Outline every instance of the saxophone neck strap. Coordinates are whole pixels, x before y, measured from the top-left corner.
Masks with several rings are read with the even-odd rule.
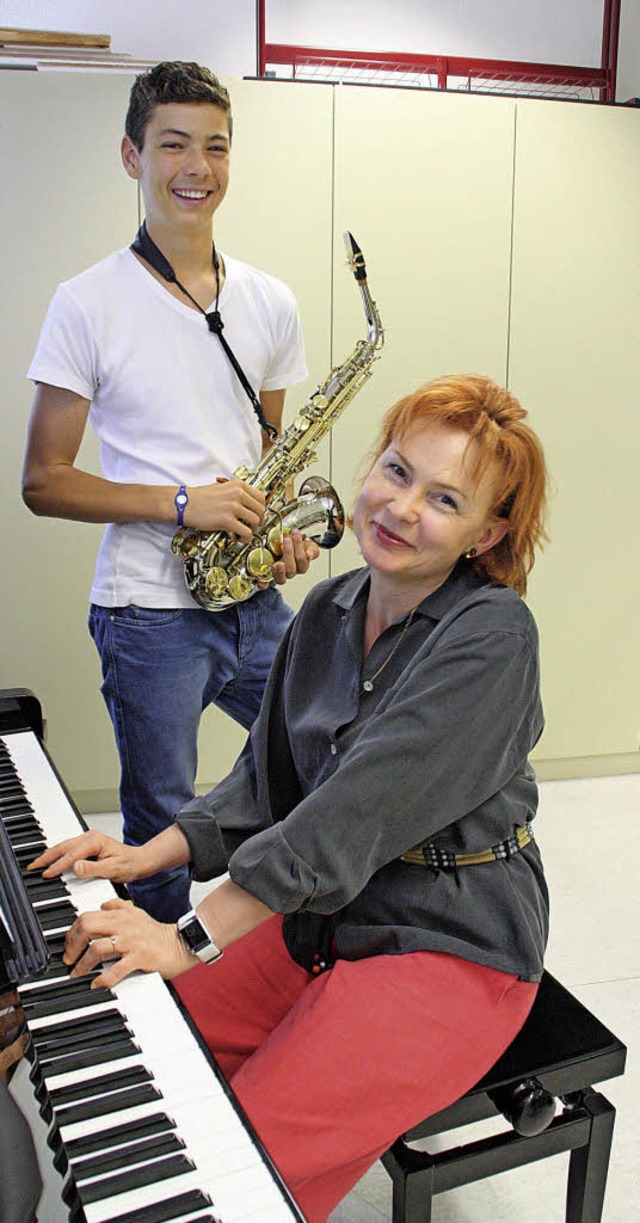
[[[178,279],[170,263],[151,238],[144,220],[130,248],[138,255],[169,283],[173,283],[192,303],[205,318],[210,332],[218,337],[227,357],[252,405],[254,411],[262,428],[273,442],[277,436],[277,430],[266,418],[262,407],[239,362],[222,333],[224,325],[218,307],[220,288],[220,262],[214,243],[212,243],[212,264],[214,269],[216,282],[216,297],[213,311],[206,312]]]

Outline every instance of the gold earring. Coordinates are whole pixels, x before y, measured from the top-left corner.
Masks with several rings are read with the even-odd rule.
[[[477,552],[476,548],[474,546],[464,554],[466,559],[472,559],[476,556]]]

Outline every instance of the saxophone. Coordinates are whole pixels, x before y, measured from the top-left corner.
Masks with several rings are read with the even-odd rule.
[[[319,443],[371,375],[371,368],[384,341],[384,333],[376,305],[369,292],[364,257],[353,236],[347,231],[344,236],[349,266],[360,289],[367,325],[367,338],[359,341],[345,363],[333,369],[298,413],[290,426],[280,435],[252,474],[243,464],[234,471],[234,476],[266,494],[266,506],[262,523],[250,542],[241,542],[230,533],[220,530],[209,533],[190,527],[181,527],[173,537],[172,552],[183,562],[186,584],[194,600],[205,609],[215,611],[245,600],[269,583],[272,568],[283,552],[283,537],[296,528],[323,548],[331,548],[339,543],[344,531],[345,515],[339,496],[328,481],[318,475],[305,479],[295,500],[285,503],[286,490],[292,479],[315,460]]]

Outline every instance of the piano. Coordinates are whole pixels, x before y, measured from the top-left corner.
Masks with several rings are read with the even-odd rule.
[[[80,881],[70,874],[49,882],[26,872],[26,864],[44,847],[86,828],[43,745],[41,709],[34,695],[23,689],[0,691],[0,814],[23,884],[44,939],[45,954],[17,988],[27,1024],[26,1052],[12,1076],[9,1089],[31,1128],[44,1185],[37,1213],[38,1223],[165,1223],[305,1223],[302,1215],[172,989],[156,974],[136,974],[111,990],[90,991],[90,978],[71,980],[62,959],[65,933],[78,913],[95,909],[117,893],[107,880]]]

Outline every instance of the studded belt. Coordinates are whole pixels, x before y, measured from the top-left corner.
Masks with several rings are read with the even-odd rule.
[[[423,846],[403,853],[400,860],[406,863],[444,870],[455,870],[462,867],[484,864],[509,859],[534,840],[531,824],[527,822],[524,826],[516,826],[511,836],[505,840],[487,849],[473,853],[463,854],[456,854],[428,843]]]

